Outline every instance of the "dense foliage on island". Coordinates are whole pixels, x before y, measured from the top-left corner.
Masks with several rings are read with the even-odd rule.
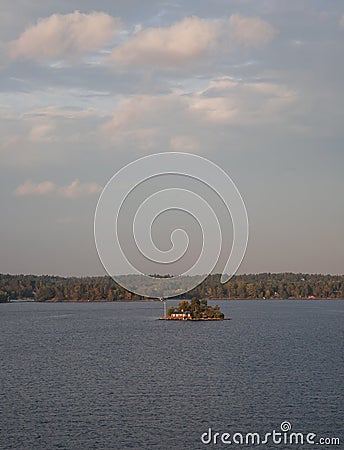
[[[175,306],[170,306],[167,312],[167,317],[172,317],[173,314],[185,313],[189,313],[193,319],[224,319],[224,315],[221,311],[218,305],[212,306],[208,305],[208,303],[206,299],[199,300],[197,297],[193,297],[190,302],[187,300],[182,300],[175,309]]]
[[[210,275],[197,287],[180,298],[189,298],[194,297],[212,299],[273,299],[328,298],[332,299],[339,298],[344,298],[344,275],[295,274],[291,273],[264,273],[248,275],[237,275],[233,277],[225,284],[220,284],[220,274]],[[99,277],[69,277],[25,275],[10,275],[0,274],[0,302],[17,299],[33,299],[37,301],[127,301],[142,300],[142,298],[127,291],[115,283],[113,279],[107,276]]]

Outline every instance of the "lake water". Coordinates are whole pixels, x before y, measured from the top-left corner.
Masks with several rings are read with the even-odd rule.
[[[200,436],[211,428],[211,433],[265,433],[280,429],[282,421],[290,422],[293,431],[306,434],[313,432],[319,437],[340,437],[341,445],[303,445],[302,448],[344,448],[343,424],[344,414],[343,390],[344,380],[343,347],[344,301],[292,301],[219,301],[222,311],[233,320],[220,322],[172,322],[155,320],[163,313],[162,304],[157,302],[137,303],[70,303],[50,304],[22,303],[0,304],[1,349],[0,354],[0,449],[36,450],[65,449],[79,450],[144,449],[190,449],[215,448],[296,449],[302,446],[269,443],[264,445],[203,444]]]

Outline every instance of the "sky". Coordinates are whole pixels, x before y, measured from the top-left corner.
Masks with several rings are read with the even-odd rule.
[[[0,3],[0,192],[1,213],[0,232],[0,272],[69,275],[105,275],[97,254],[93,234],[94,212],[100,192],[115,172],[137,158],[160,152],[190,152],[210,159],[230,175],[245,201],[250,225],[249,245],[239,273],[277,272],[344,273],[344,113],[344,3],[340,0],[277,0],[152,1],[122,0],[114,1],[15,0]]]

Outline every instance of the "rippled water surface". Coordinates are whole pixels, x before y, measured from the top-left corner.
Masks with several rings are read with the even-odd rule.
[[[341,438],[341,445],[320,448],[344,448],[343,423],[343,388],[344,382],[343,345],[344,301],[222,301],[219,307],[233,320],[220,322],[169,322],[156,320],[162,313],[162,304],[157,302],[137,303],[63,303],[57,304],[13,303],[0,305],[1,346],[0,351],[0,449],[38,450],[63,449],[87,450],[136,449],[268,448],[295,449],[300,446],[276,445],[253,446],[223,445],[203,445],[200,436],[210,428],[215,432],[268,432],[279,428],[284,419],[291,423],[294,431],[313,432],[320,436]]]

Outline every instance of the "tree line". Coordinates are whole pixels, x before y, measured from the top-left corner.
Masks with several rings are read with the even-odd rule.
[[[226,284],[221,284],[219,274],[210,275],[198,286],[188,293],[178,297],[180,299],[193,297],[211,299],[299,299],[304,298],[335,299],[344,298],[344,275],[301,274],[289,273],[260,273],[262,274],[239,275],[234,276]],[[43,275],[16,275],[0,274],[0,302],[4,302],[17,299],[33,299],[40,302],[45,301],[130,301],[143,300],[143,297],[131,293],[120,286],[111,278],[107,276],[97,277],[63,277]]]

